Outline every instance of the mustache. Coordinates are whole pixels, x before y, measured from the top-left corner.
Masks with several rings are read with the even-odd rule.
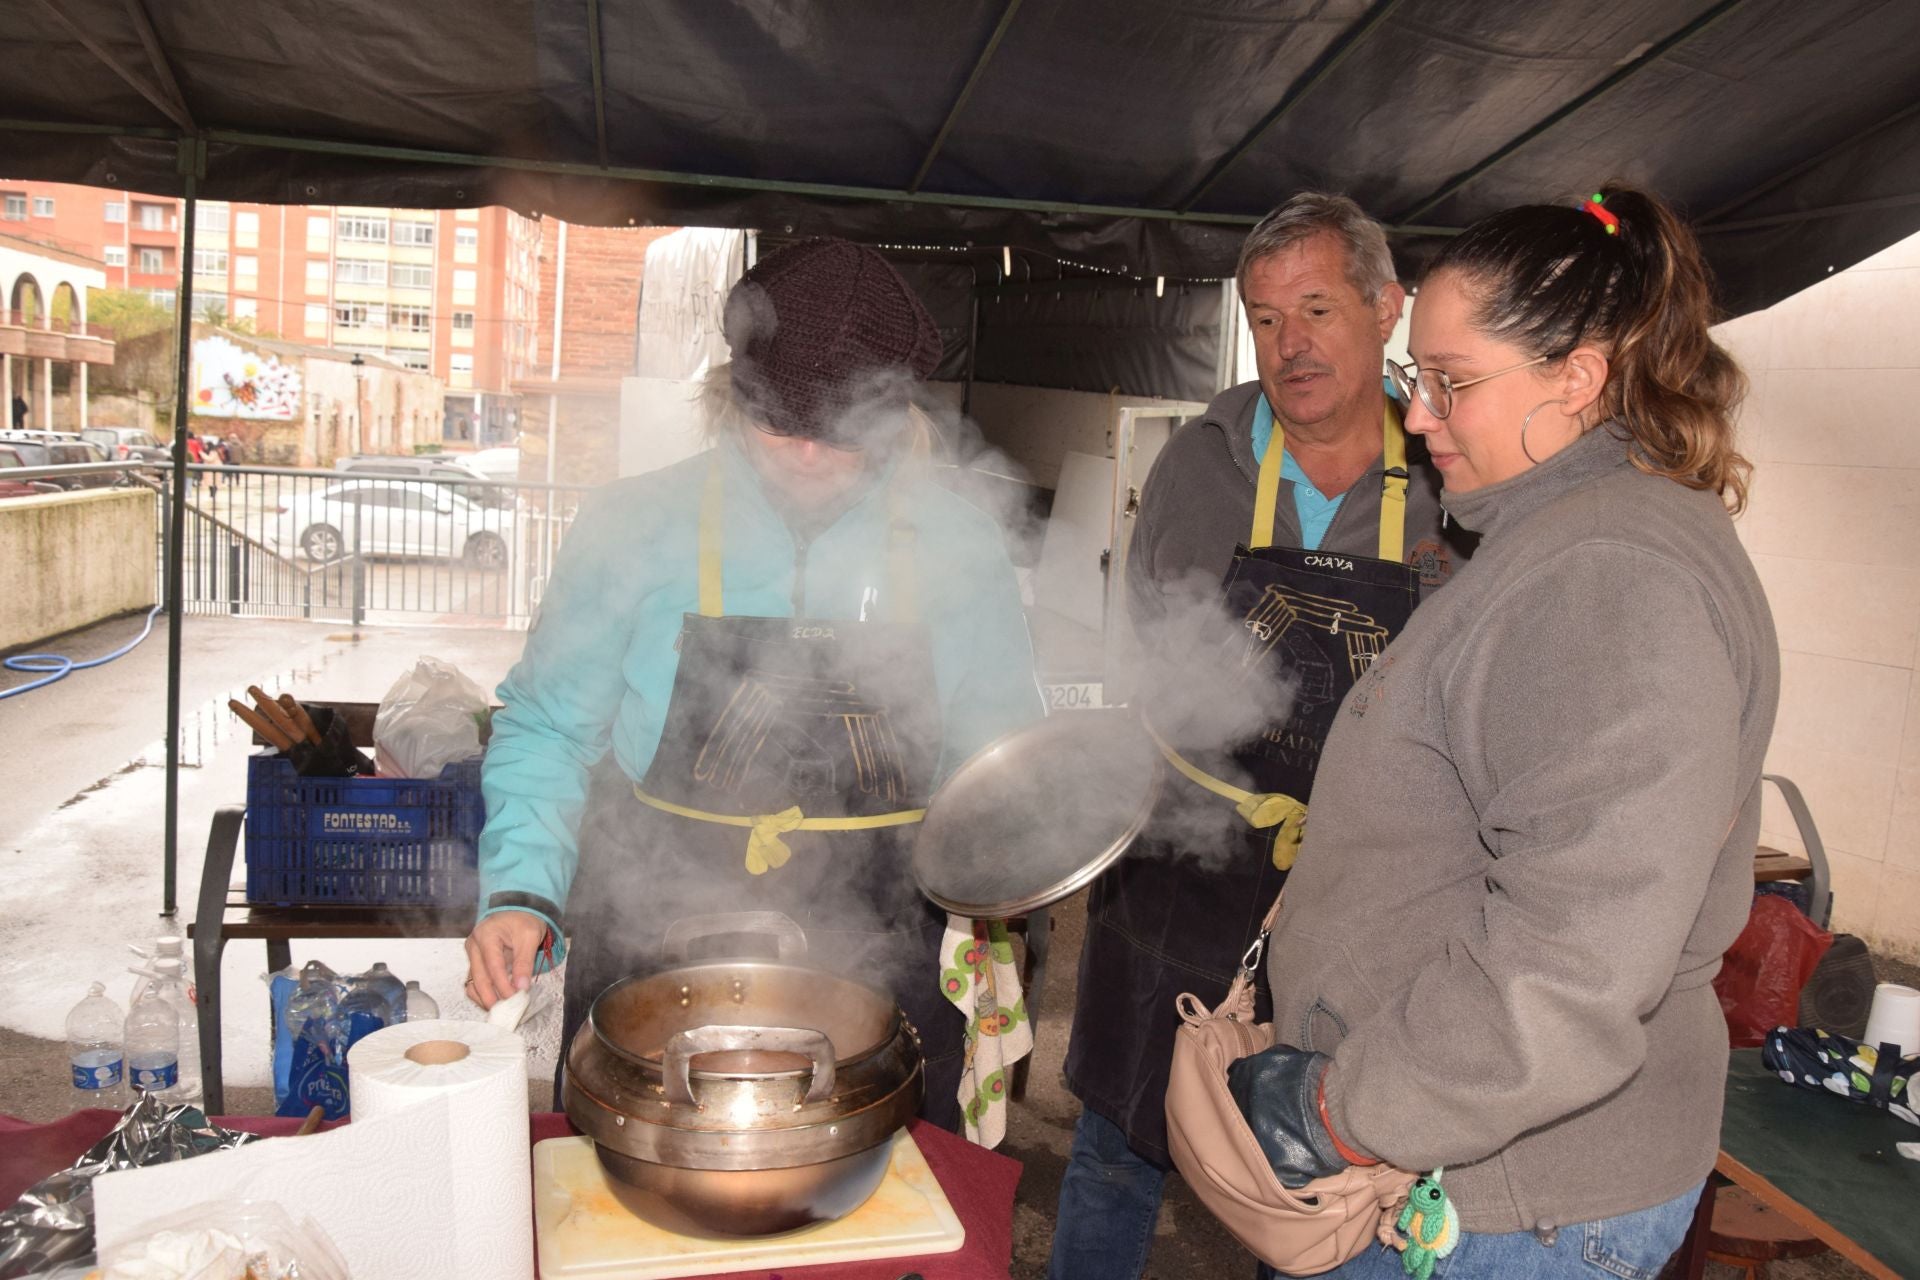
[[[1331,374],[1333,370],[1321,363],[1303,357],[1289,360],[1276,372],[1276,378],[1280,380],[1306,373]]]

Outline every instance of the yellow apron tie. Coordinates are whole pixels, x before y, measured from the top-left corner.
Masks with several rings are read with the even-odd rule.
[[[1235,812],[1257,830],[1275,828],[1272,858],[1276,869],[1287,870],[1293,865],[1303,838],[1308,809],[1303,802],[1282,793],[1256,793],[1233,785],[1205,772],[1187,760],[1143,720],[1143,726],[1169,764],[1195,784],[1210,792],[1235,803]]]
[[[1409,479],[1406,464],[1406,441],[1398,405],[1388,396],[1383,416],[1383,465],[1386,473],[1383,485],[1378,538],[1378,559],[1391,563],[1402,563],[1404,558],[1406,495]],[[1261,460],[1257,481],[1253,525],[1247,545],[1255,550],[1272,547],[1284,451],[1284,429],[1276,415],[1268,446]]]
[[[703,490],[698,529],[698,589],[699,611],[702,616],[718,618],[724,615],[722,559],[721,551],[723,522],[724,478],[717,450],[708,470]]]
[[[926,813],[924,809],[902,810],[877,815],[833,818],[807,818],[798,806],[768,815],[738,815],[699,810],[649,795],[636,784],[632,790],[637,799],[655,809],[693,820],[749,829],[744,865],[750,874],[761,875],[786,863],[792,852],[781,836],[796,830],[817,831],[865,831],[920,822]]]

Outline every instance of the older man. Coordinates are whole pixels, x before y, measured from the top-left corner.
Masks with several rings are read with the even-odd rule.
[[[1344,694],[1404,624],[1423,592],[1441,585],[1468,550],[1439,507],[1440,482],[1420,441],[1408,438],[1383,380],[1384,345],[1405,303],[1382,228],[1345,197],[1303,192],[1263,219],[1244,244],[1236,278],[1254,340],[1258,380],[1229,389],[1171,439],[1146,482],[1127,566],[1130,608],[1143,662],[1138,702],[1172,769],[1160,807],[1135,851],[1093,887],[1066,1073],[1083,1106],[1061,1192],[1049,1280],[1122,1280],[1143,1275],[1169,1159],[1163,1109],[1179,994],[1190,991],[1209,1006],[1220,1001],[1293,862],[1323,737]]]

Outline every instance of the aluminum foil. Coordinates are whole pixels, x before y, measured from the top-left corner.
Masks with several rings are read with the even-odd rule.
[[[260,1136],[214,1127],[199,1107],[165,1104],[150,1094],[143,1094],[125,1112],[113,1130],[87,1151],[74,1165],[33,1185],[14,1205],[0,1213],[0,1280],[11,1280],[59,1265],[90,1262],[95,1250],[92,1179],[100,1173],[167,1163],[251,1143]]]

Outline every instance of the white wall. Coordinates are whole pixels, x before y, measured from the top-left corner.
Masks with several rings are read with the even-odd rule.
[[[1111,396],[1106,394],[977,382],[972,387],[971,414],[988,443],[1018,464],[1031,482],[1047,490],[1056,487],[1063,458],[1070,452],[1111,457],[1109,433],[1119,406],[1169,403],[1164,398],[1143,396]]]
[[[1756,466],[1751,505],[1737,526],[1767,589],[1782,646],[1783,699],[1766,769],[1795,780],[1805,793],[1834,868],[1835,928],[1860,934],[1887,951],[1920,958],[1920,630],[1920,348],[1913,319],[1920,311],[1920,235],[1761,312],[1730,322],[1718,330],[1753,382],[1742,420],[1742,449]],[[1797,850],[1793,824],[1776,795],[1770,795],[1762,842]]]

